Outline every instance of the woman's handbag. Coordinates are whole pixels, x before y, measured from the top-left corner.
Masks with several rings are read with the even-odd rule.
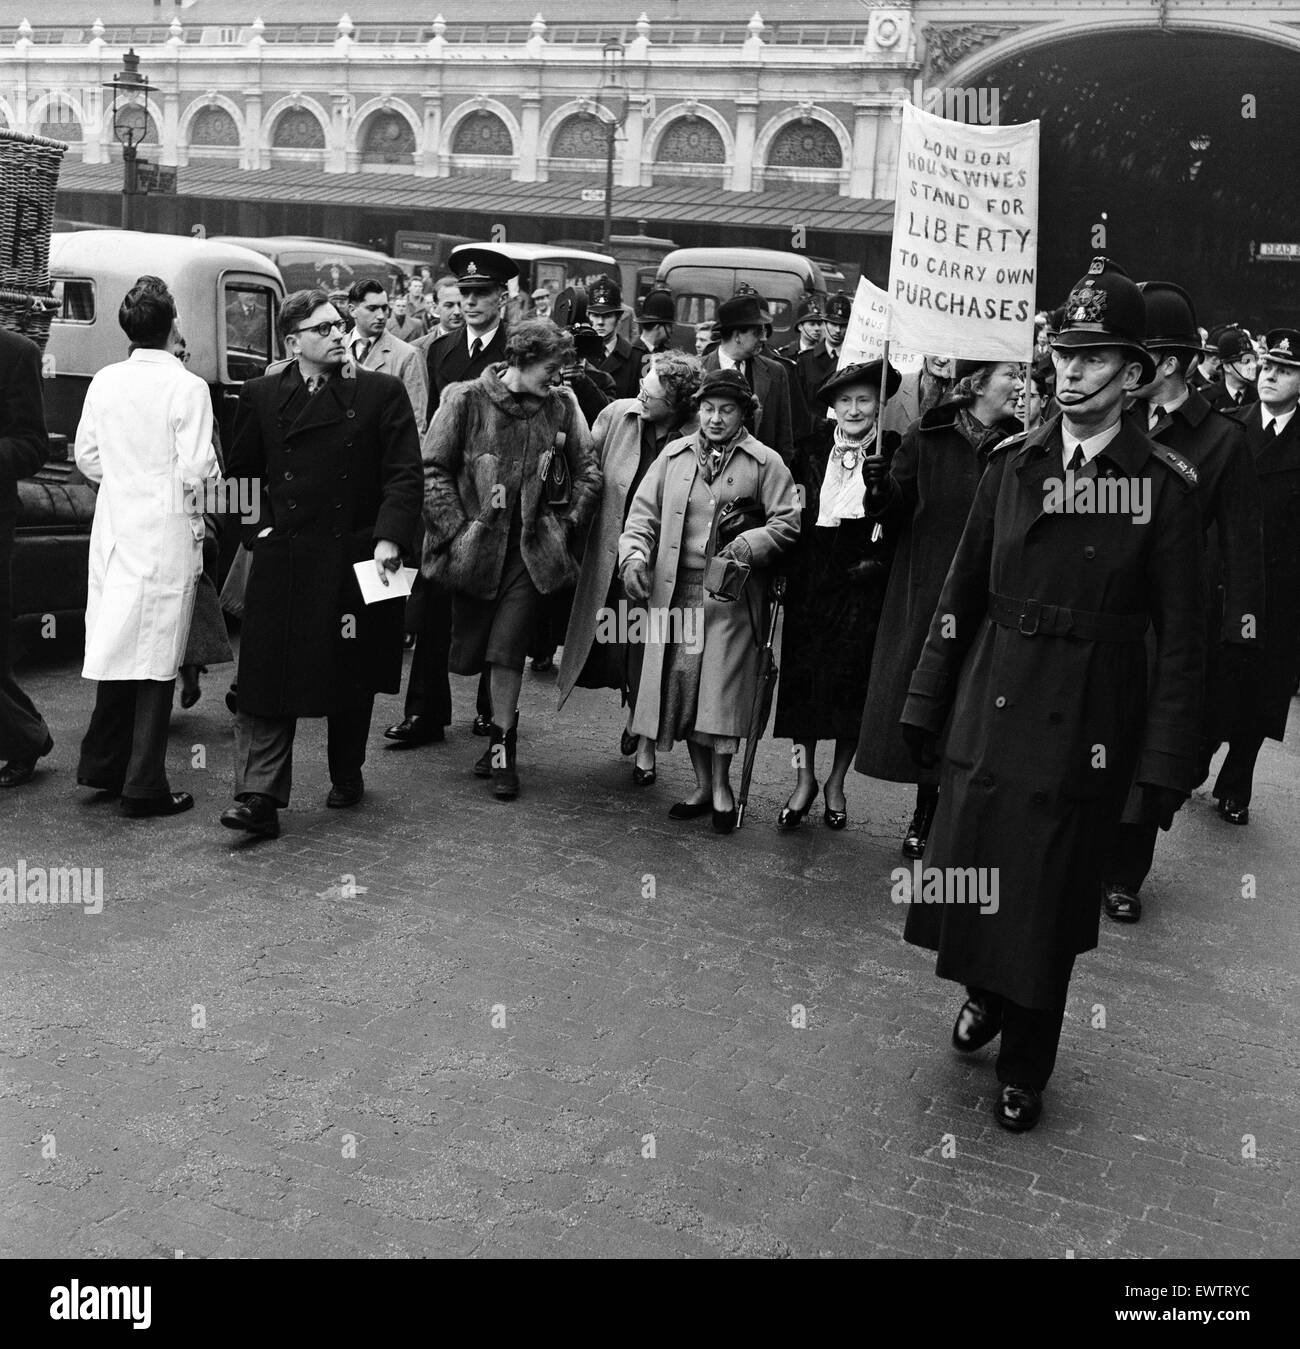
[[[721,503],[715,513],[706,550],[706,558],[710,558],[724,549],[738,537],[749,530],[765,526],[767,521],[766,512],[761,502],[751,497],[741,497],[731,501]]]
[[[557,432],[553,447],[544,452],[539,461],[539,475],[542,480],[542,494],[545,504],[556,510],[565,510],[570,507],[572,499],[572,482],[567,458],[564,452],[566,437],[565,432]]]

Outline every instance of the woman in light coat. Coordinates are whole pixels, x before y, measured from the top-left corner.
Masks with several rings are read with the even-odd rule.
[[[793,478],[777,452],[745,432],[744,419],[755,408],[752,393],[740,372],[728,369],[707,372],[696,396],[700,426],[698,434],[671,442],[649,468],[636,494],[619,546],[622,583],[629,598],[646,604],[650,620],[632,727],[634,734],[653,738],[663,751],[685,738],[696,777],[696,791],[670,809],[670,818],[684,820],[711,814],[714,830],[726,834],[736,827],[737,812],[729,778],[730,763],[746,731],[757,687],[758,666],[767,620],[766,568],[797,539],[800,519]],[[726,602],[703,590],[712,527],[721,506],[747,500],[764,523],[746,529],[716,554],[750,570],[738,598]]]
[[[78,782],[122,797],[123,813],[134,816],[170,814],[194,805],[188,793],[171,793],[165,767],[167,730],[177,670],[183,657],[202,564],[204,485],[219,474],[213,445],[211,400],[206,385],[167,350],[176,316],[173,298],[150,277],[132,289],[122,303],[118,320],[135,348],[128,360],[103,368],[90,383],[76,437],[75,462],[85,478],[100,485],[90,543],[84,677],[99,681],[94,712],[81,749]]]
[[[598,416],[591,431],[603,478],[600,505],[588,536],[564,642],[558,685],[561,708],[574,688],[619,688],[628,709],[628,722],[619,744],[623,755],[636,754],[632,780],[639,786],[649,786],[655,781],[655,746],[652,738],[632,735],[631,718],[640,676],[642,643],[609,639],[610,620],[623,616],[623,624],[613,624],[620,637],[629,633],[635,616],[618,580],[617,547],[636,492],[647,470],[668,443],[698,430],[693,400],[701,378],[698,359],[675,351],[663,353],[642,382],[638,397],[611,402]]]

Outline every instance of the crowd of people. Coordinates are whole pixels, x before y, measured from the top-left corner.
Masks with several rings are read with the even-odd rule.
[[[289,295],[278,318],[288,358],[245,385],[223,466],[205,386],[184,368],[176,304],[159,281],[143,277],[121,308],[130,357],[94,376],[75,443],[76,464],[100,489],[92,539],[85,671],[98,690],[77,777],[136,817],[179,813],[194,801],[168,785],[164,750],[176,674],[226,659],[197,605],[213,522],[147,487],[228,479],[256,486],[233,584],[242,618],[235,711],[235,799],[220,818],[229,829],[273,839],[290,798],[296,719],[327,718],[331,809],[359,805],[375,694],[400,692],[404,645],[415,639],[402,717],[383,736],[407,750],[443,741],[454,712],[449,674],[479,676],[474,728],[488,743],[472,768],[504,802],[519,796],[519,700],[527,661],[546,671],[558,647],[560,707],[577,687],[617,691],[626,711],[619,745],[638,789],[656,783],[662,755],[684,740],[695,782],[667,814],[731,834],[739,815],[731,767],[759,705],[771,603],[785,603],[772,734],[790,742],[793,784],[774,826],[796,831],[817,803],[830,831],[849,822],[848,771],[916,787],[902,852],[941,880],[937,903],[912,894],[905,939],[938,952],[937,973],[967,986],[952,1043],[970,1053],[999,1035],[997,1121],[1013,1131],[1034,1127],[1055,1059],[1074,958],[1097,944],[1100,913],[1134,923],[1158,837],[1228,743],[1214,791],[1224,821],[1247,824],[1256,758],[1265,737],[1281,738],[1300,669],[1300,330],[1198,329],[1191,297],[1172,283],[1135,283],[1112,261],[1097,257],[1059,310],[1043,314],[1030,363],[931,354],[906,378],[882,361],[844,362],[849,297],[804,303],[789,347],[773,349],[767,301],[744,287],[695,332],[695,351],[674,349],[674,297],[655,288],[634,308],[635,342],[617,331],[626,306],[613,279],[506,314],[513,263],[488,247],[462,246],[447,277],[392,298],[380,279],[357,281],[342,306],[320,289]],[[43,426],[26,348],[4,363],[8,385],[0,460],[1,628],[7,642],[12,480],[34,468]],[[53,741],[0,652],[0,786],[28,782]],[[393,586],[404,563],[419,564],[415,596],[363,603],[357,566]],[[954,898],[942,885],[972,869],[996,877],[994,911]]]

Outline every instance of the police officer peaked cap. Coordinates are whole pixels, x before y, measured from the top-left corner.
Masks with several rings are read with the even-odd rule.
[[[852,298],[846,293],[841,290],[827,299],[825,315],[827,321],[839,324],[847,324],[850,318],[852,310]]]
[[[1118,347],[1142,365],[1142,383],[1148,383],[1154,378],[1155,361],[1145,347],[1146,307],[1141,291],[1124,270],[1110,259],[1099,255],[1094,257],[1086,274],[1073,288],[1066,302],[1063,322],[1052,342],[1053,350],[1063,351],[1112,346]]]
[[[658,324],[673,324],[675,317],[675,308],[672,292],[665,288],[654,288],[647,293],[635,315],[637,323],[649,325]]]
[[[823,405],[829,406],[840,392],[850,387],[865,387],[874,391],[879,401],[882,369],[882,359],[869,362],[850,364],[834,372],[817,387],[814,396]],[[900,386],[902,375],[890,364],[885,375],[886,397],[892,397]]]
[[[1139,284],[1146,309],[1146,346],[1151,350],[1177,349],[1205,351],[1200,335],[1191,298],[1184,289],[1173,283],[1153,281]]]
[[[475,245],[464,245],[453,249],[448,258],[448,265],[462,291],[468,288],[489,289],[507,286],[510,281],[519,279],[519,271],[514,261],[490,247]]]
[[[1300,330],[1289,328],[1278,328],[1268,331],[1265,340],[1267,351],[1266,358],[1276,363],[1294,368],[1300,367]]]
[[[758,326],[771,327],[773,322],[772,316],[763,299],[758,293],[751,290],[739,293],[721,304],[717,310],[716,321],[721,328],[742,328]]]
[[[806,322],[822,322],[824,317],[821,302],[816,295],[805,297],[800,303],[796,312],[796,326],[801,325]]]
[[[619,313],[623,308],[621,293],[618,285],[608,277],[600,277],[593,281],[587,292],[587,312],[592,315]]]

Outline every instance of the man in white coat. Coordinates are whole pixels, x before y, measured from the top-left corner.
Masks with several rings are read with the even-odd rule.
[[[84,677],[99,681],[94,711],[82,745],[77,780],[82,785],[120,796],[122,813],[132,817],[174,814],[194,806],[191,794],[170,791],[164,759],[175,680],[184,651],[202,563],[204,484],[220,474],[213,445],[211,400],[206,385],[166,349],[176,318],[175,302],[154,278],[142,278],[125,298],[117,316],[134,348],[128,360],[103,368],[90,383],[74,446],[77,466],[89,481],[100,484],[90,546]]]

